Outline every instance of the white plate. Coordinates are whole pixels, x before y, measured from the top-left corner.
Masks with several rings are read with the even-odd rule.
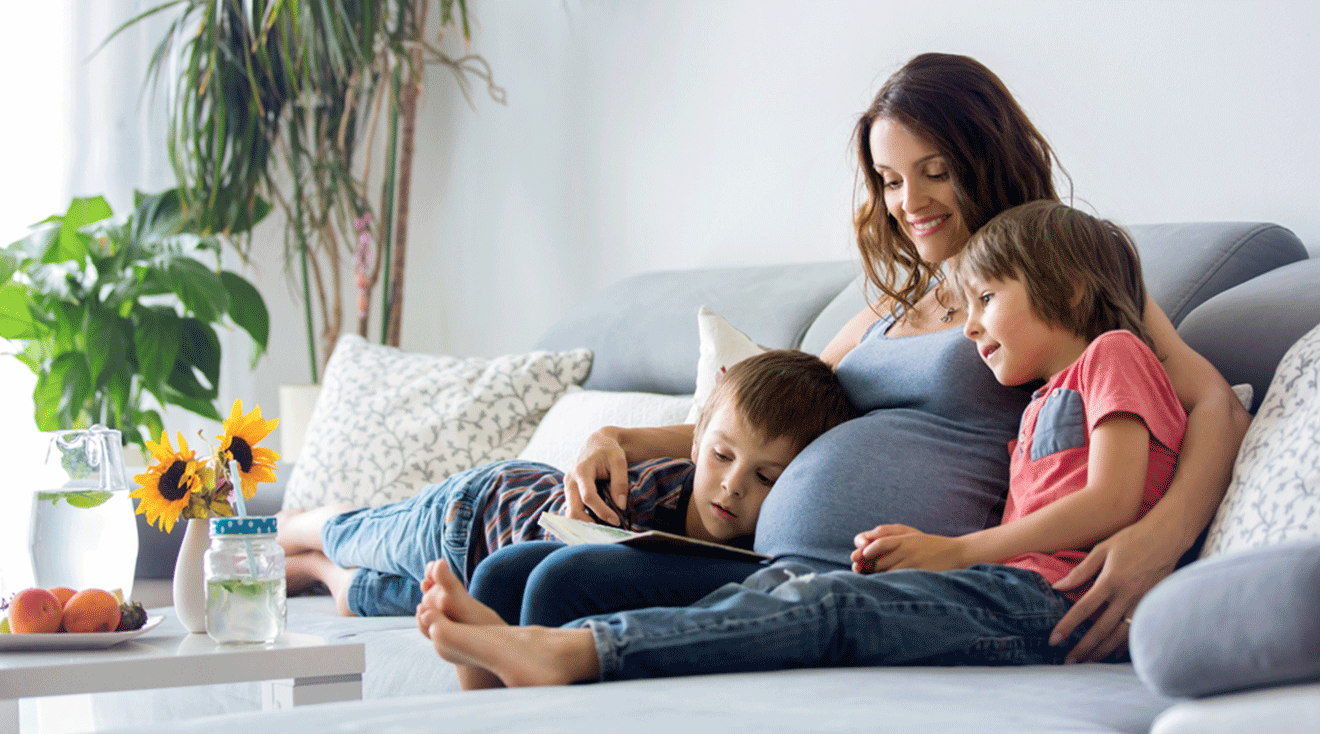
[[[100,633],[56,633],[0,634],[0,650],[48,650],[93,649],[107,648],[134,638],[147,632],[159,625],[164,619],[163,615],[149,616],[144,626],[136,630]]]

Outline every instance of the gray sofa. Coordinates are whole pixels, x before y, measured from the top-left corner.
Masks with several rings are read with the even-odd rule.
[[[1296,731],[1289,722],[1320,721],[1320,654],[1303,650],[1303,667],[1283,678],[1255,677],[1249,684],[1268,687],[1236,693],[1231,678],[1202,698],[1188,698],[1160,671],[1124,663],[1014,668],[893,668],[813,670],[671,679],[561,688],[459,692],[450,666],[439,660],[409,618],[337,619],[328,596],[290,599],[290,629],[367,642],[364,701],[271,712],[250,711],[260,699],[255,686],[215,686],[209,696],[188,696],[186,703],[164,694],[99,694],[98,723],[139,732],[208,732],[223,729],[274,733],[335,731],[448,732],[740,731],[1115,732]],[[745,268],[651,273],[629,278],[588,299],[550,329],[534,347],[555,350],[586,346],[595,352],[585,389],[680,394],[692,393],[699,346],[694,317],[701,304],[714,309],[760,344],[817,351],[864,302],[856,265],[847,261]],[[1195,223],[1133,226],[1150,291],[1189,343],[1216,364],[1230,382],[1253,385],[1253,408],[1261,404],[1280,358],[1297,339],[1320,323],[1320,264],[1291,232],[1274,224]],[[169,576],[169,536],[144,530],[139,576]],[[1217,618],[1212,608],[1200,617],[1220,631],[1259,622],[1248,618]],[[278,508],[279,489],[259,492],[256,511]],[[146,722],[238,710],[225,717]],[[1182,629],[1193,642],[1211,629]],[[1170,582],[1209,563],[1204,560],[1172,576]],[[1159,649],[1157,641],[1132,648]],[[1315,628],[1313,603],[1306,620]],[[1197,599],[1174,599],[1195,608]]]

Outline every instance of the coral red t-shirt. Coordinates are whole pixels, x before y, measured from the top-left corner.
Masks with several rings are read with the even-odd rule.
[[[1142,516],[1163,496],[1174,473],[1187,417],[1159,360],[1139,338],[1126,330],[1115,330],[1096,337],[1077,361],[1053,377],[1035,395],[1023,414],[1017,439],[1010,442],[1010,488],[1002,521],[1006,523],[1022,518],[1086,486],[1091,433],[1102,420],[1116,413],[1130,414],[1144,422],[1150,434],[1148,467],[1141,507]],[[1052,553],[1028,553],[1003,562],[1008,565],[1036,571],[1054,584],[1086,556],[1086,550],[1065,550]],[[1074,602],[1090,586],[1065,593]]]

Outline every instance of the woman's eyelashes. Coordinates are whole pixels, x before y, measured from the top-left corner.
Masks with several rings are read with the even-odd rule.
[[[922,174],[928,179],[937,182],[942,182],[948,179],[950,175],[947,169],[940,168],[926,171]],[[904,181],[900,178],[881,174],[883,188],[888,189],[897,189],[902,187]]]

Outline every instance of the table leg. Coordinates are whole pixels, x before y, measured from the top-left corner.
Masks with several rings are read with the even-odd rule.
[[[339,701],[360,700],[362,695],[361,674],[329,675],[265,681],[262,687],[262,702],[264,710],[281,709],[310,704]]]
[[[0,734],[19,734],[20,730],[20,703],[19,699],[0,699]]]

